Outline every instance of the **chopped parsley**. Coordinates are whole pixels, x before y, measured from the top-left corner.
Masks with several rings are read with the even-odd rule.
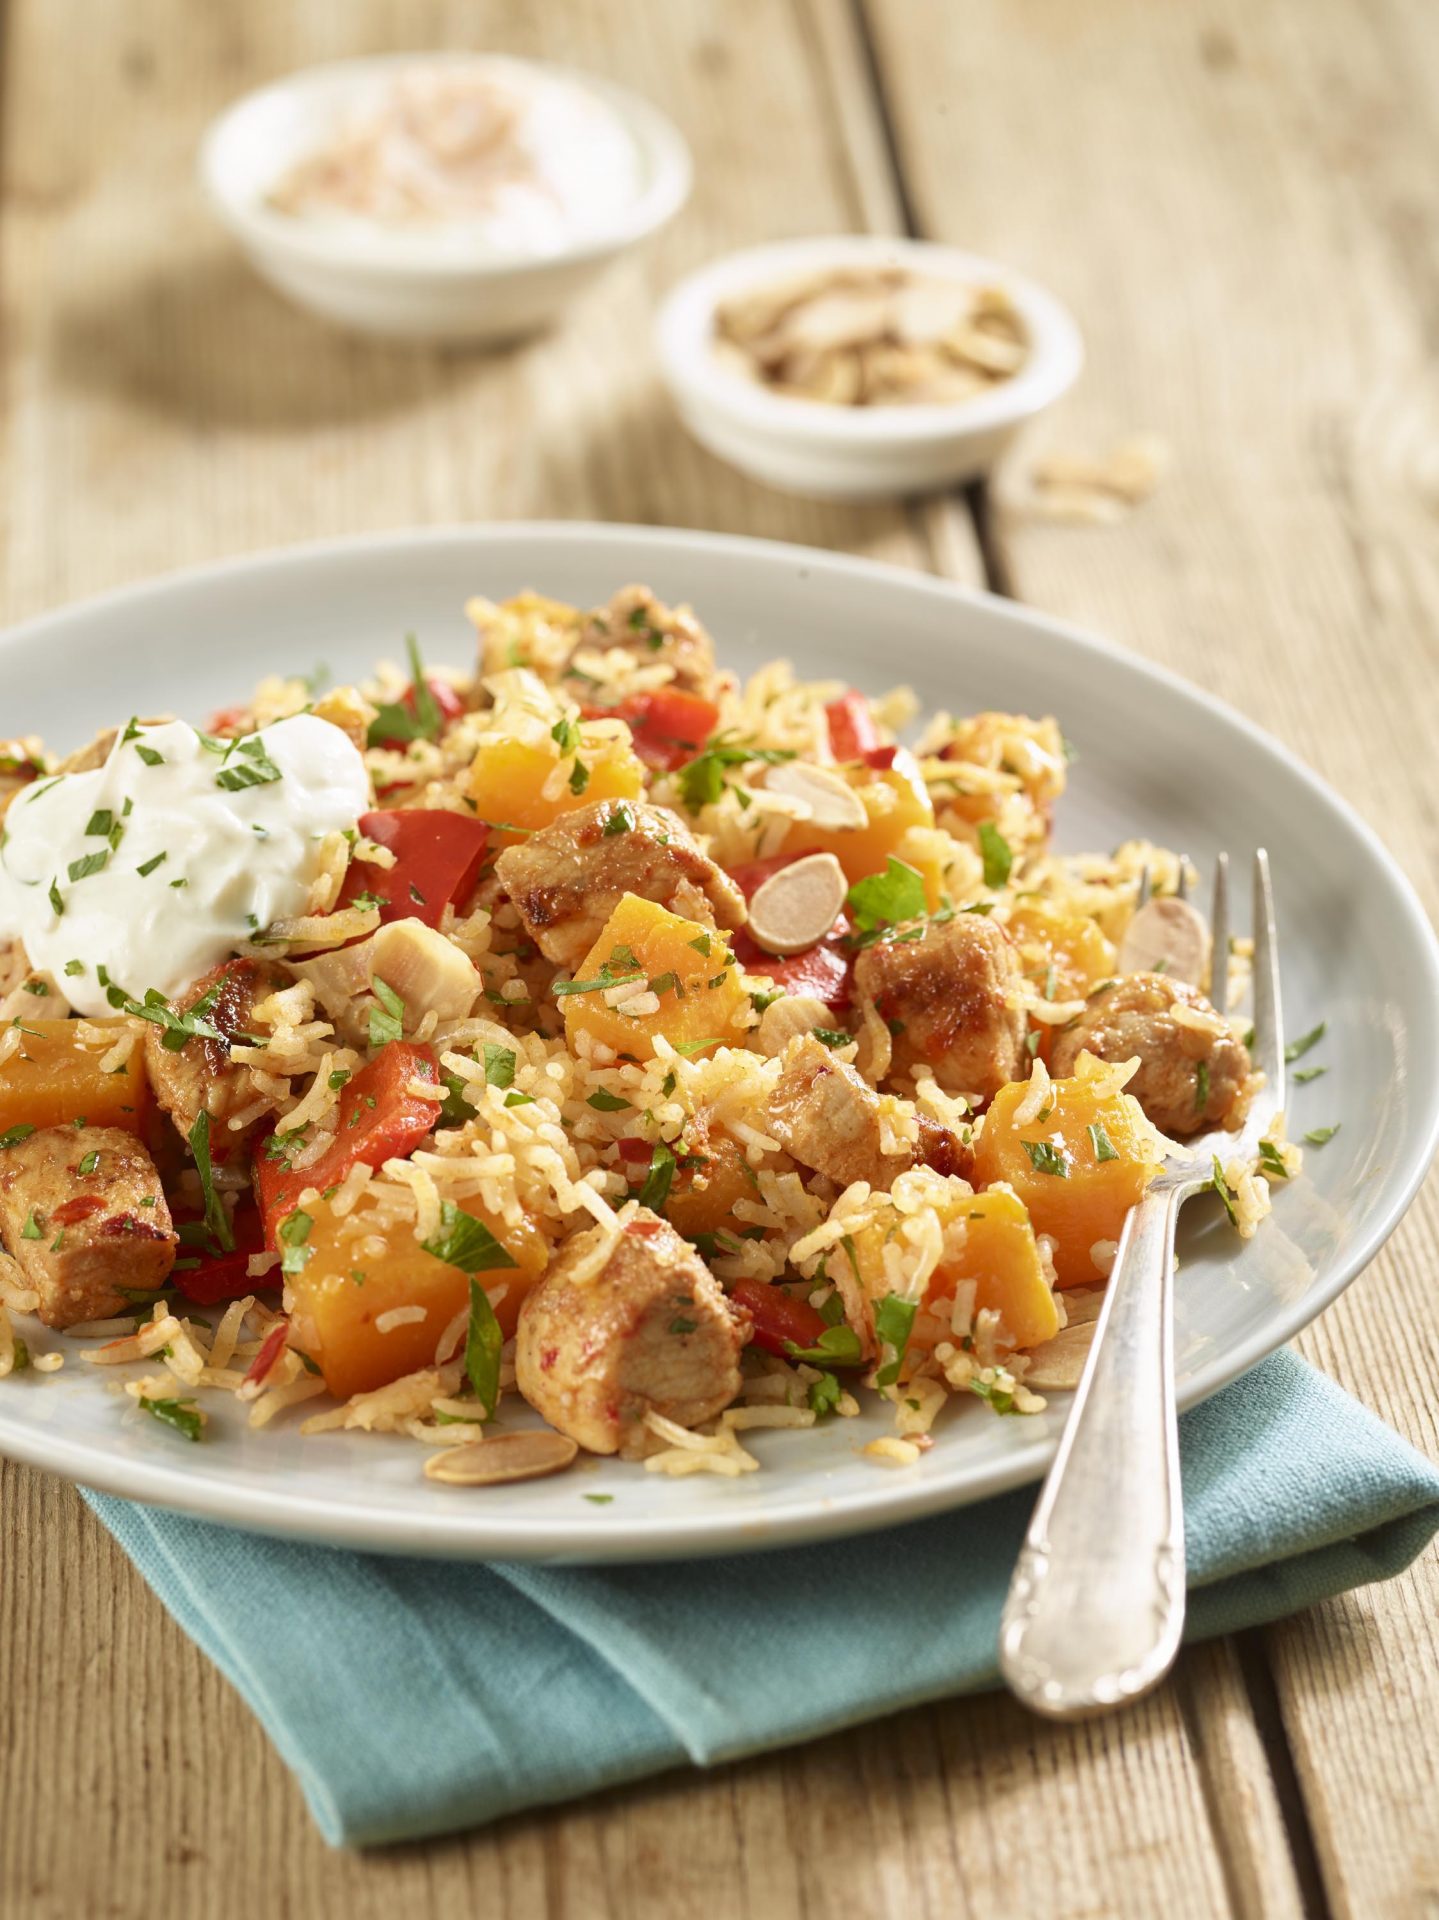
[[[992,889],[1002,888],[1009,879],[1013,864],[1013,854],[1008,842],[992,822],[982,822],[977,830],[983,863],[984,884]]]
[[[331,1091],[338,1091],[351,1079],[351,1071],[342,1069],[337,1069],[328,1075],[328,1086]]]
[[[584,794],[589,784],[591,775],[590,768],[577,757],[572,768],[568,783],[571,794],[577,797]]]
[[[607,817],[602,831],[602,837],[614,837],[636,830],[637,818],[631,806],[623,801],[619,801],[613,808]]]
[[[876,1307],[875,1329],[883,1348],[889,1350],[893,1357],[882,1364],[875,1376],[876,1386],[889,1386],[898,1380],[919,1303],[891,1293]]]
[[[38,1220],[36,1210],[32,1207],[28,1214],[22,1230],[21,1237],[27,1240],[38,1240],[42,1238],[44,1230]]]
[[[1275,1144],[1266,1138],[1259,1142],[1258,1156],[1261,1169],[1267,1174],[1277,1178],[1289,1178],[1288,1171],[1283,1158]]]
[[[1195,1072],[1195,1112],[1202,1115],[1207,1107],[1210,1095],[1210,1075],[1207,1061],[1201,1060],[1196,1063]]]
[[[241,757],[233,762],[227,749],[226,762],[216,776],[216,785],[224,790],[237,791],[277,782],[283,777],[281,770],[269,757],[262,736],[257,734],[232,743],[234,752]]]
[[[12,1373],[22,1372],[31,1366],[31,1361],[28,1347],[22,1339],[16,1337],[13,1341]]]
[[[1048,1141],[1033,1141],[1023,1140],[1021,1144],[1035,1171],[1059,1178],[1069,1178],[1069,1164],[1063,1153]],[[1111,1147],[1109,1156],[1102,1155],[1096,1142],[1096,1158],[1117,1157]]]
[[[610,1494],[600,1493],[587,1493],[582,1496],[587,1502],[597,1505],[606,1505],[613,1502],[614,1496]]]
[[[516,1052],[495,1043],[485,1043],[483,1051],[485,1078],[487,1084],[500,1089],[509,1088],[513,1083],[517,1061]]]
[[[139,866],[135,869],[140,877],[147,877],[157,869],[168,857],[167,851],[162,851]]]
[[[63,970],[66,977],[76,977],[83,974],[86,970],[84,963],[77,959],[67,961]]]
[[[479,1272],[514,1268],[517,1263],[485,1224],[474,1216],[463,1211],[452,1202],[446,1201],[441,1204],[441,1229],[435,1237],[422,1243],[424,1251],[471,1276]]]
[[[861,1363],[862,1351],[858,1335],[848,1325],[838,1324],[826,1328],[819,1336],[814,1347],[803,1348],[793,1342],[785,1341],[785,1353],[788,1358],[826,1366],[852,1366]]]
[[[99,1151],[92,1149],[83,1156],[77,1166],[78,1176],[85,1177],[96,1171],[100,1157]]]
[[[466,1374],[487,1418],[493,1418],[499,1399],[499,1380],[503,1335],[488,1297],[480,1283],[471,1276],[469,1284],[470,1305],[464,1358]]]
[[[419,740],[432,741],[438,738],[443,722],[442,712],[429,684],[416,638],[411,634],[406,636],[406,647],[411,669],[411,686],[405,699],[400,702],[382,704],[368,730],[367,745],[374,747]]]
[[[1098,1121],[1089,1125],[1087,1129],[1088,1135],[1095,1154],[1096,1163],[1116,1160],[1120,1157],[1118,1151],[1108,1137],[1102,1125]]]
[[[50,989],[43,980],[27,980],[24,984],[24,991],[38,997],[48,997]]]
[[[868,876],[850,887],[846,901],[861,935],[876,934],[886,927],[925,917],[928,905],[923,879],[915,868],[891,855],[887,859],[885,874]]]
[[[229,1216],[214,1184],[210,1144],[210,1115],[201,1107],[189,1134],[189,1144],[199,1174],[204,1200],[204,1222],[207,1230],[221,1252],[232,1252],[235,1248],[235,1240]]]
[[[653,1146],[648,1171],[638,1197],[641,1205],[655,1212],[662,1211],[670,1191],[677,1164],[676,1157],[670,1147],[662,1141],[657,1141]]]
[[[69,863],[67,871],[69,879],[73,883],[102,871],[108,863],[111,854],[107,851],[90,854]]]
[[[575,721],[567,717],[561,717],[551,730],[551,738],[556,742],[562,758],[570,757],[577,752],[580,742],[580,729]]]
[[[1302,1137],[1305,1143],[1317,1147],[1326,1144],[1340,1131],[1340,1122],[1335,1125],[1309,1130]]]
[[[850,1044],[854,1037],[848,1031],[819,1027],[812,1029],[814,1037],[827,1047],[833,1049]]]
[[[820,1418],[837,1412],[841,1396],[840,1383],[832,1372],[822,1371],[818,1380],[810,1383],[808,1393],[808,1407]]]
[[[165,764],[163,755],[153,748],[141,742],[135,742],[135,750],[145,764],[150,767]]]
[[[200,1442],[205,1419],[193,1402],[170,1398],[151,1398],[141,1395],[137,1404],[154,1418],[178,1431],[190,1442]]]
[[[1322,1021],[1306,1034],[1286,1046],[1284,1056],[1286,1062],[1291,1063],[1301,1058],[1315,1046],[1325,1035],[1327,1028],[1327,1021]]]
[[[281,1244],[281,1270],[285,1275],[299,1274],[308,1263],[313,1251],[307,1244],[313,1224],[312,1217],[302,1210],[296,1209],[281,1223],[277,1236]]]
[[[160,990],[148,989],[143,1001],[137,1001],[116,985],[100,969],[100,984],[105,987],[109,1005],[162,1028],[162,1046],[167,1051],[178,1052],[194,1038],[201,1037],[226,1042],[227,1036],[206,1018],[218,998],[220,983],[208,991],[185,1012],[176,1014]]]
[[[1227,1184],[1221,1162],[1217,1154],[1212,1157],[1213,1174],[1212,1185],[1214,1191],[1220,1196],[1231,1224],[1237,1228],[1239,1221],[1232,1194]]]
[[[670,1322],[667,1330],[669,1334],[680,1336],[691,1334],[698,1330],[698,1322],[684,1317],[677,1317]]]
[[[1018,1413],[1013,1387],[1001,1386],[995,1379],[987,1380],[981,1375],[973,1375],[967,1383],[968,1390],[987,1403],[998,1416]]]
[[[709,958],[712,948],[712,936],[708,933],[702,933],[686,944],[695,950],[703,957]]]
[[[617,986],[640,982],[646,977],[628,947],[617,947],[602,965],[599,974],[591,979],[556,982],[551,989],[556,997],[602,991]]]
[[[705,750],[678,770],[680,792],[687,807],[693,811],[719,801],[727,784],[725,770],[754,762],[773,764],[795,759],[793,750],[764,749],[715,735],[707,745]]]
[[[389,984],[377,977],[372,982],[372,988],[379,1005],[370,1009],[368,1033],[369,1044],[372,1049],[377,1049],[402,1037],[405,1003]]]
[[[0,1150],[11,1148],[26,1139],[37,1130],[32,1123],[17,1123],[0,1135]]]
[[[1301,1070],[1295,1073],[1294,1079],[1297,1084],[1307,1084],[1327,1073],[1328,1068],[1320,1066]]]
[[[65,910],[63,897],[60,893],[57,880],[52,878],[48,892],[48,897],[52,908],[57,918],[63,916]]]
[[[617,1112],[630,1110],[633,1103],[603,1088],[599,1088],[588,1097],[587,1104],[597,1111],[604,1112]]]

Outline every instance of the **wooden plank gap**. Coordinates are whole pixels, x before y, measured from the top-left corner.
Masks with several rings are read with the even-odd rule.
[[[1306,1800],[1301,1787],[1263,1632],[1259,1629],[1248,1629],[1230,1637],[1239,1665],[1252,1719],[1264,1752],[1273,1793],[1293,1861],[1306,1920],[1333,1920],[1333,1912],[1320,1865],[1317,1843]]]

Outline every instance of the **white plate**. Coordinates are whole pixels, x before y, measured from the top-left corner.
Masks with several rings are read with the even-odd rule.
[[[327,664],[337,676],[357,675],[415,631],[429,660],[464,663],[474,644],[461,605],[474,592],[499,597],[528,586],[589,604],[634,579],[697,606],[728,663],[748,672],[774,653],[873,691],[905,678],[927,704],[1054,711],[1079,753],[1057,826],[1063,848],[1106,847],[1139,832],[1203,859],[1223,845],[1241,862],[1260,838],[1274,857],[1290,1033],[1328,1019],[1323,1078],[1293,1094],[1294,1131],[1343,1121],[1338,1138],[1307,1157],[1306,1177],[1281,1193],[1257,1240],[1242,1248],[1211,1204],[1187,1209],[1177,1303],[1180,1405],[1192,1405],[1253,1365],[1311,1320],[1371,1258],[1407,1207],[1439,1140],[1438,948],[1412,892],[1374,835],[1301,764],[1230,711],[1174,678],[1027,609],[858,559],[720,536],[555,524],[417,532],[293,550],[163,580],[47,617],[0,636],[7,722],[68,747],[115,718],[171,707],[196,718],[241,696],[259,674]],[[58,1376],[26,1375],[0,1385],[0,1451],[95,1487],[244,1527],[357,1548],[469,1558],[640,1559],[728,1552],[840,1536],[946,1510],[1037,1478],[1048,1463],[1065,1409],[1061,1399],[1037,1419],[997,1419],[976,1402],[943,1416],[934,1447],[915,1468],[889,1471],[859,1457],[860,1446],[888,1426],[878,1413],[808,1432],[754,1436],[763,1471],[739,1479],[671,1481],[607,1461],[553,1479],[469,1494],[425,1483],[413,1442],[334,1434],[302,1441],[293,1423],[250,1433],[238,1408],[217,1395],[207,1441],[195,1447],[124,1404],[66,1342],[70,1357]]]

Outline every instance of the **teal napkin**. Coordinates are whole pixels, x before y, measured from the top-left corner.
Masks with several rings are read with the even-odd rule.
[[[86,1496],[171,1612],[239,1689],[297,1776],[328,1841],[364,1845],[451,1831],[689,1762],[702,1766],[821,1735],[916,1703],[993,1685],[999,1610],[1034,1496],[1032,1488],[934,1519],[828,1546],[679,1564],[588,1569],[462,1564],[365,1556],[268,1540],[94,1494]],[[1196,1639],[1277,1618],[1339,1591],[1393,1575],[1415,1558],[1439,1527],[1439,1471],[1331,1383],[1287,1353],[1277,1354],[1181,1422],[1191,1599],[1187,1634]]]

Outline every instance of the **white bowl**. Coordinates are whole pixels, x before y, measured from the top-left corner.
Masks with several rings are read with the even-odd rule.
[[[1083,366],[1083,347],[1077,325],[1062,304],[1044,289],[997,262],[928,242],[876,236],[840,236],[782,242],[727,256],[685,279],[668,295],[657,320],[656,337],[663,373],[686,426],[707,449],[749,475],[780,489],[822,498],[877,499],[928,491],[977,477],[993,466],[1023,424],[1066,392]],[[735,295],[823,269],[856,264],[899,266],[934,277],[1002,287],[1019,313],[1030,344],[1029,356],[1017,375],[968,400],[948,405],[915,404],[855,408],[775,394],[730,368],[714,353],[715,308]]]
[[[543,327],[617,255],[665,224],[687,199],[692,176],[690,152],[676,127],[645,99],[595,76],[546,63],[485,58],[489,64],[539,72],[585,89],[620,117],[637,146],[642,182],[637,196],[618,215],[573,246],[543,255],[467,250],[455,245],[455,228],[437,228],[432,238],[354,223],[331,227],[279,212],[266,203],[271,188],[348,106],[402,68],[473,59],[473,55],[427,53],[353,60],[305,70],[243,97],[211,124],[198,155],[201,180],[219,216],[237,237],[258,273],[297,304],[348,329],[394,337],[479,342],[513,339]]]

